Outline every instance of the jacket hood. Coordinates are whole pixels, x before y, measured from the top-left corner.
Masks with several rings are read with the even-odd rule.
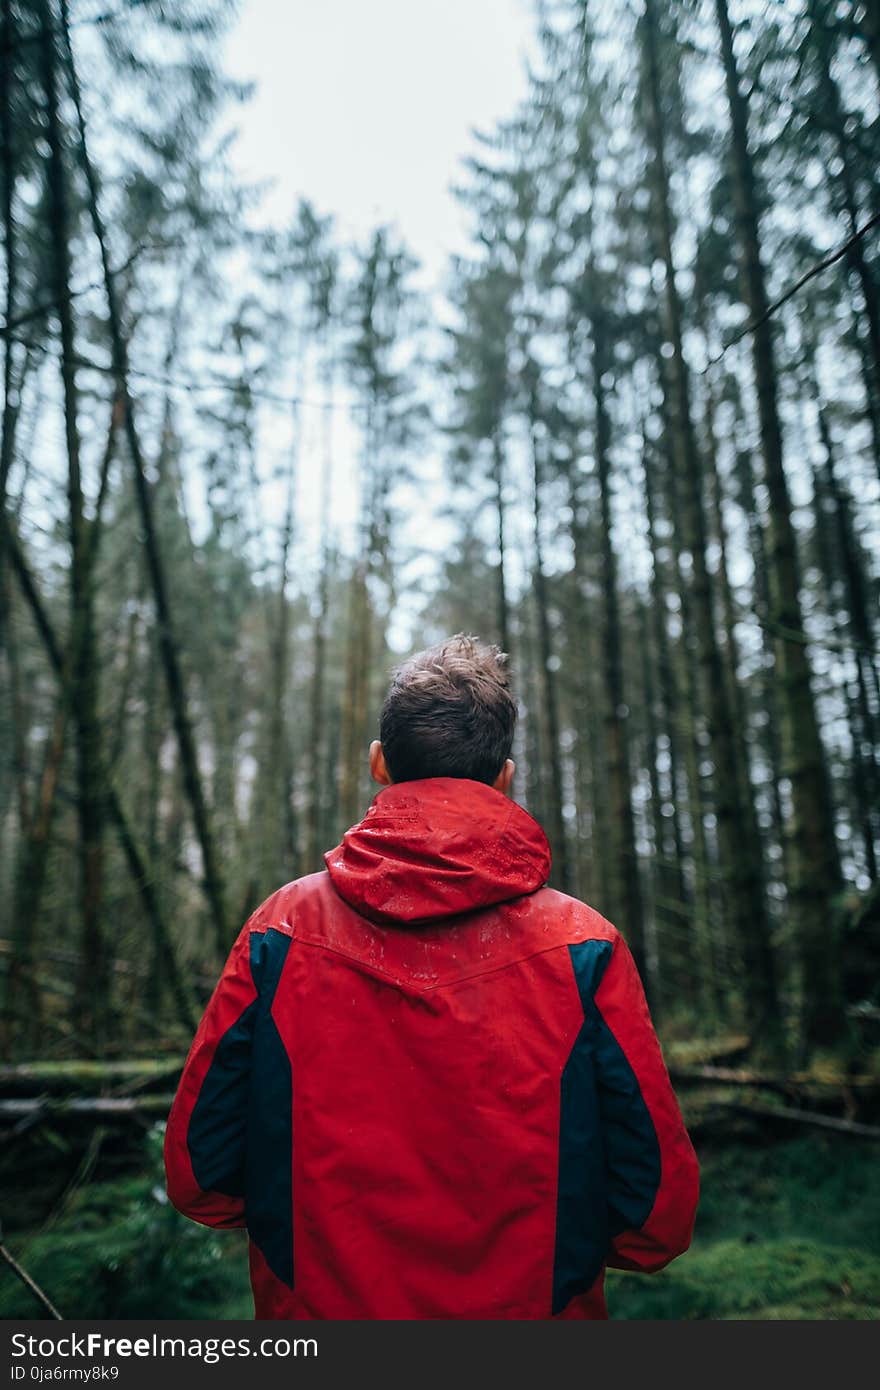
[[[480,909],[535,891],[547,881],[551,862],[549,843],[540,825],[521,807],[496,789],[472,780],[443,777],[404,782],[381,789],[361,822],[347,831],[340,846],[323,856],[335,890],[358,913],[376,922],[407,924],[428,922]]]

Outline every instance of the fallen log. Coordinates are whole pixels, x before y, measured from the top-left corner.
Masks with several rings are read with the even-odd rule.
[[[104,1120],[135,1118],[167,1114],[172,1104],[173,1095],[146,1095],[136,1096],[106,1096],[67,1099],[41,1098],[8,1098],[0,1100],[0,1123],[35,1122],[40,1119],[73,1116],[95,1117]]]
[[[671,1079],[678,1084],[701,1083],[730,1085],[773,1090],[784,1094],[815,1089],[830,1090],[842,1092],[849,1089],[880,1090],[880,1076],[865,1074],[848,1076],[826,1077],[817,1076],[811,1073],[800,1072],[785,1076],[740,1069],[707,1065],[695,1066],[672,1066],[668,1069]]]
[[[812,1111],[780,1106],[766,1106],[736,1101],[715,1101],[716,1106],[724,1110],[747,1117],[763,1119],[773,1119],[814,1126],[854,1137],[864,1138],[876,1141],[880,1140],[880,1126],[869,1125]]]
[[[670,1060],[670,1064],[684,1068],[729,1063],[748,1054],[750,1041],[746,1034],[733,1034],[724,1037],[709,1039],[672,1040],[664,1044],[664,1053]]]
[[[169,1058],[144,1058],[103,1060],[87,1059],[37,1060],[0,1066],[0,1088],[30,1086],[40,1089],[47,1087],[92,1088],[129,1081],[145,1082],[176,1077],[183,1068],[183,1056],[176,1056]]]

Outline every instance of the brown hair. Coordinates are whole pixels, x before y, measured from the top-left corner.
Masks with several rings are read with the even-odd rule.
[[[491,785],[500,773],[511,750],[517,707],[510,691],[506,655],[495,646],[482,643],[475,637],[458,633],[442,643],[415,654],[395,670],[380,715],[380,738],[387,768],[394,783],[438,776],[472,779]]]

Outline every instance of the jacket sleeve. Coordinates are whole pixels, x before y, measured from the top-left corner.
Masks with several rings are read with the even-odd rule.
[[[250,967],[250,920],[237,939],[199,1026],[184,1067],[166,1127],[164,1150],[167,1191],[172,1204],[185,1215],[208,1226],[225,1227],[244,1226],[244,1169],[252,1038],[257,992]]]
[[[596,1066],[598,1098],[605,1149],[611,1247],[606,1262],[613,1268],[649,1272],[658,1270],[687,1249],[691,1241],[699,1194],[699,1168],[660,1050],[636,966],[624,939],[616,934],[612,955],[594,996],[598,1027]]]

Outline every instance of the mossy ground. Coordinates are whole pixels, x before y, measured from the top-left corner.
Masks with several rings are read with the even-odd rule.
[[[611,1271],[607,1283],[609,1311],[614,1318],[840,1319],[880,1317],[880,1157],[876,1144],[836,1137],[812,1136],[765,1144],[756,1143],[701,1149],[702,1194],[694,1240],[690,1252],[650,1279]]]
[[[781,1141],[701,1146],[702,1199],[693,1246],[687,1255],[653,1278],[610,1272],[608,1279],[608,1309],[614,1318],[835,1319],[880,1317],[880,1167],[876,1145],[838,1137],[810,1136]],[[8,1230],[6,1241],[67,1317],[227,1318],[252,1316],[243,1238],[240,1232],[213,1232],[182,1219],[164,1201],[155,1135],[149,1145],[146,1165],[137,1174],[90,1182],[79,1188],[51,1226],[41,1232],[35,1224]],[[0,1317],[9,1318],[37,1316],[31,1297],[7,1269],[0,1267]]]

